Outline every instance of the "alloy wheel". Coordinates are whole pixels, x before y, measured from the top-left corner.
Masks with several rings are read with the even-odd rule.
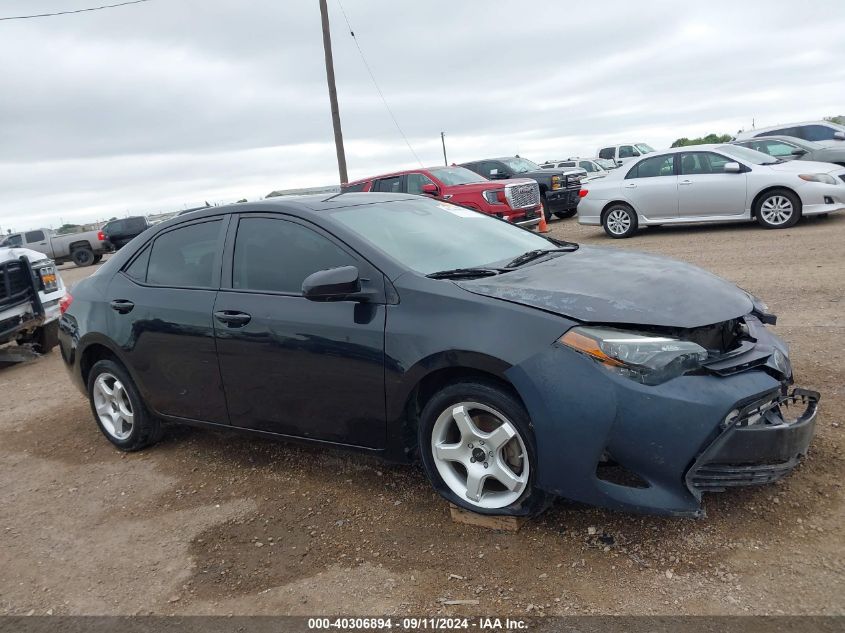
[[[619,209],[614,209],[609,212],[606,221],[607,227],[610,232],[616,235],[622,235],[630,229],[631,225],[631,219],[629,215],[625,210]]]
[[[134,422],[134,415],[130,399],[125,387],[116,376],[105,371],[96,378],[93,388],[94,405],[100,422],[108,434],[120,441],[126,440],[132,433]]]
[[[480,508],[490,509],[503,508],[518,500],[527,487],[530,473],[528,455],[525,443],[516,426],[501,413],[488,406],[475,402],[460,402],[443,411],[432,426],[431,447],[435,465],[442,479],[455,494]]]
[[[774,195],[767,198],[762,204],[760,208],[760,212],[764,220],[771,225],[779,226],[788,222],[791,218],[794,212],[793,204],[787,197],[780,195]]]

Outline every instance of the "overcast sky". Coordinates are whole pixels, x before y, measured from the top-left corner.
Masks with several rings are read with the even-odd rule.
[[[773,1],[643,2],[607,0],[587,2],[341,0],[358,40],[394,113],[423,164],[441,163],[440,130],[446,131],[449,162],[516,153],[538,161],[575,155],[590,156],[605,142],[645,141],[660,149],[682,136],[735,132],[756,122],[758,127],[845,113],[845,2],[838,0]],[[318,0],[153,0],[142,4],[78,15],[0,22],[0,221],[2,231],[177,209],[198,204],[260,198],[275,189],[334,184],[338,179],[325,77]],[[341,116],[351,179],[418,165],[382,104],[334,0],[329,0]],[[101,0],[2,0],[0,17],[80,8],[109,3]]]

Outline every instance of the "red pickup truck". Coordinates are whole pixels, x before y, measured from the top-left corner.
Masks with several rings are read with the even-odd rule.
[[[465,168],[457,166],[444,166],[403,171],[354,181],[342,186],[343,193],[365,192],[405,193],[430,196],[492,215],[522,226],[533,226],[539,223],[541,206],[539,188],[535,180],[527,179],[511,179],[491,181]]]

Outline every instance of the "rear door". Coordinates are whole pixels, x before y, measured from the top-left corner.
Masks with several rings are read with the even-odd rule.
[[[302,281],[313,272],[349,265],[358,267],[362,279],[383,291],[383,275],[336,239],[304,221],[276,214],[244,214],[227,242],[223,285],[214,309],[217,344],[231,422],[236,426],[287,435],[374,448],[385,446],[384,337],[386,311],[383,300],[364,303],[350,301],[316,302],[302,297]]]
[[[679,183],[679,217],[739,216],[746,211],[747,178],[745,173],[724,173],[725,164],[736,161],[723,155],[711,152],[685,152],[681,156]]]
[[[629,200],[636,211],[650,220],[667,218],[676,218],[678,214],[678,178],[675,172],[675,154],[668,154],[646,158],[640,161],[629,170],[622,185],[623,196]]]
[[[147,403],[158,413],[183,418],[224,424],[228,421],[215,344],[212,314],[220,277],[221,256],[228,215],[181,224],[159,234],[130,260],[109,284],[106,294],[108,329],[128,360]]]

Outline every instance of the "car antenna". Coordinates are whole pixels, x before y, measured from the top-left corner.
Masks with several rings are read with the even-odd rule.
[[[341,191],[323,200],[323,202],[325,202],[329,201],[345,193],[347,193],[342,190]]]

